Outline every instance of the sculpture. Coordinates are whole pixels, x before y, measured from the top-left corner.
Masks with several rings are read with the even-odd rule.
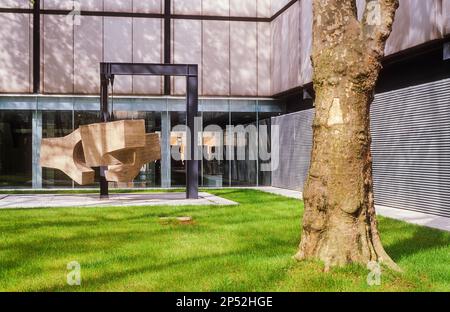
[[[108,167],[108,169],[106,172],[106,180],[116,182],[131,182],[139,173],[140,169],[144,164],[160,159],[160,146],[159,135],[155,133],[150,134],[145,134],[145,146],[134,149],[132,154],[133,156],[131,163],[127,164],[113,165]]]
[[[94,170],[87,166],[86,167],[81,139],[80,130],[78,129],[72,133],[62,138],[56,138],[42,139],[41,144],[41,154],[40,163],[42,167],[58,169],[62,171],[77,183],[81,185],[92,184],[94,181]]]
[[[66,137],[42,139],[41,146],[41,166],[61,170],[78,184],[85,185],[94,183],[94,172],[91,167],[108,166],[105,176],[107,181],[116,182],[132,182],[144,164],[161,158],[160,149],[160,139],[158,133],[145,134],[145,120],[124,120],[112,122],[98,123],[82,126]]]

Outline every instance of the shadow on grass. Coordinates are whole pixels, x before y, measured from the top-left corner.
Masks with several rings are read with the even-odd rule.
[[[150,255],[146,252],[138,254],[132,255],[120,253],[112,259],[108,257],[104,257],[92,262],[83,264],[86,274],[82,284],[87,286],[78,290],[101,289],[109,284],[121,282],[133,277],[146,276],[151,279],[155,278],[163,281],[174,272],[187,276],[191,274],[202,274],[204,268],[208,273],[208,279],[215,279],[217,283],[232,276],[236,273],[233,267],[242,268],[241,261],[250,260],[254,261],[255,258],[268,259],[280,254],[283,248],[279,247],[280,250],[273,250],[274,240],[270,239],[257,244],[258,249],[254,249],[256,246],[243,246],[230,250],[219,251],[197,254],[178,255],[172,258],[168,257],[162,258],[156,254]],[[273,283],[281,279],[287,274],[287,269],[283,267],[275,267],[273,271],[267,272],[264,276],[265,284]],[[41,291],[55,291],[66,290],[70,291],[75,289],[63,284],[41,287],[34,290]],[[148,283],[149,290],[161,289],[160,285]],[[245,279],[243,287],[248,284],[252,284],[252,278]],[[188,279],[182,278],[177,287],[183,288],[182,284]],[[281,240],[275,240],[277,245],[286,243]],[[99,275],[93,273],[99,269],[102,271]],[[122,268],[119,270],[113,269],[118,265]],[[216,271],[210,268],[217,266]],[[174,278],[181,278],[178,276],[174,275]]]
[[[168,271],[176,267],[180,267],[181,272],[183,270],[183,266],[188,262],[190,266],[200,263],[207,263],[216,259],[221,259],[223,260],[241,254],[241,251],[232,251],[225,253],[218,253],[194,256],[163,262],[162,263],[157,260],[150,264],[143,265],[141,264],[147,262],[150,260],[147,255],[128,257],[127,256],[121,257],[120,261],[124,264],[120,271],[108,269],[108,262],[102,263],[102,268],[105,268],[101,275],[85,277],[83,284],[87,286],[88,289],[99,289],[103,286],[113,283],[135,276],[140,276],[146,274],[158,273]],[[55,286],[44,287],[37,290],[40,292],[45,292],[63,290],[70,290],[74,289],[66,285],[62,286],[53,285]],[[216,274],[222,274],[219,269]]]
[[[416,226],[414,232],[406,239],[401,239],[394,241],[396,242],[385,247],[388,254],[396,261],[403,259],[426,250],[438,248],[445,247],[449,248],[450,253],[450,233],[445,232],[424,227]]]

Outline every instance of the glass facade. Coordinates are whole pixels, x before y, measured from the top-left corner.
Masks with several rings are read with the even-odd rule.
[[[21,188],[26,187],[31,187],[32,183],[32,111],[0,111],[0,187],[4,188],[13,187]]]
[[[231,124],[233,131],[233,139],[228,146],[232,145],[234,156],[232,160],[230,160],[231,176],[231,186],[254,186],[258,185],[257,176],[257,153],[258,136],[257,129],[257,113],[255,107],[255,112],[231,112]]]
[[[227,186],[230,184],[229,165],[229,161],[226,160],[225,150],[223,147],[224,137],[227,125],[230,125],[230,116],[229,112],[202,112],[202,122],[205,134],[204,135],[204,141],[202,166],[202,180],[200,185],[210,187],[218,187]]]
[[[71,111],[44,111],[42,114],[42,138],[46,138],[63,137],[73,132],[74,127],[73,123],[74,123],[73,115]],[[42,185],[47,188],[58,187],[70,187],[74,184],[69,177],[59,170],[48,168],[42,168]]]
[[[60,171],[39,166],[40,138],[65,137],[81,125],[99,122],[98,99],[85,97],[67,99],[58,97],[34,99],[30,97],[9,99],[0,96],[0,188],[77,188],[81,187]],[[281,114],[281,108],[273,101],[213,99],[199,100],[199,111],[200,123],[203,130],[203,138],[199,137],[203,145],[201,149],[203,156],[200,162],[199,186],[208,187],[270,185],[270,172],[262,172],[259,165],[263,161],[251,154],[250,147],[255,146],[258,152],[258,131],[253,135],[247,131],[251,127],[258,130],[259,125],[270,123],[270,117]],[[116,120],[137,119],[144,119],[147,133],[156,132],[161,134],[166,129],[170,135],[168,146],[161,148],[163,158],[165,153],[169,153],[170,161],[165,165],[159,160],[144,165],[139,174],[132,183],[111,184],[111,187],[128,188],[162,187],[184,187],[186,183],[184,158],[176,159],[173,155],[175,150],[184,154],[185,133],[179,131],[179,126],[186,126],[185,100],[118,98],[115,102],[114,116]],[[99,177],[99,168],[93,168],[96,172],[95,183],[83,187],[98,187]],[[226,133],[230,126],[234,127],[233,139],[228,141]],[[226,156],[231,150],[234,156],[233,160]],[[239,127],[246,130],[243,134],[238,131]],[[266,130],[270,139],[270,129]],[[10,109],[16,106],[20,109]]]
[[[184,131],[171,131],[171,141],[170,145],[172,150],[178,150],[180,154],[180,159],[171,157],[171,186],[182,186],[186,185],[185,167],[185,163],[183,158],[185,146],[185,135]],[[172,129],[176,129],[181,126],[186,126],[186,112],[170,112],[170,124]]]

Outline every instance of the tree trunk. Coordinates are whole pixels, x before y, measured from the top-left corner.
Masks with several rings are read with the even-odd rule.
[[[350,263],[358,263],[366,265],[371,261],[380,261],[395,269],[399,269],[383,249],[378,231],[373,198],[370,123],[369,113],[377,78],[381,67],[380,62],[386,38],[386,28],[379,33],[379,28],[367,28],[365,23],[357,21],[355,1],[349,0],[314,0],[314,43],[313,47],[314,87],[316,92],[315,109],[315,117],[313,125],[313,146],[309,174],[304,190],[305,209],[301,242],[296,259],[318,259],[324,261],[326,269],[332,266],[340,266]],[[383,21],[391,17],[390,24],[384,26],[390,31],[397,1],[389,0],[380,0],[385,4],[392,3],[391,12],[383,11]]]

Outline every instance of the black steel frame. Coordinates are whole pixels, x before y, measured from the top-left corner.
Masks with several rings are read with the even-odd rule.
[[[40,11],[40,0],[35,0],[33,10],[33,93],[38,94],[40,93],[40,85],[41,81],[40,76],[41,72],[40,71],[40,61],[41,55],[40,42],[41,38],[40,23],[41,12]]]
[[[171,0],[165,0],[164,5],[164,64],[170,64],[171,62],[171,20],[170,16],[171,14]],[[170,76],[164,76],[164,95],[170,95],[171,89],[171,83]]]
[[[187,141],[187,155],[185,164],[186,168],[186,198],[191,199],[198,199],[198,190],[199,164],[196,156],[198,136],[196,132],[195,121],[195,117],[198,117],[198,65],[194,64],[160,64],[138,63],[100,63],[100,101],[101,121],[105,122],[113,120],[113,113],[110,109],[108,94],[109,85],[113,83],[115,75],[148,75],[169,77],[172,76],[182,76],[186,77],[186,116],[190,137]],[[105,177],[104,172],[106,168],[100,168],[100,197],[108,197],[108,183]]]

